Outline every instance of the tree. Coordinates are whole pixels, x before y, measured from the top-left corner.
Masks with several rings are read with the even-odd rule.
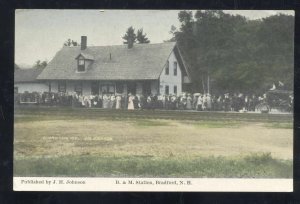
[[[65,40],[64,46],[69,46],[67,47],[76,46],[80,46],[80,44],[73,40],[69,39],[66,41]]]
[[[176,27],[173,25],[172,25],[170,29],[169,34],[172,34],[173,35],[172,38],[168,39],[169,40],[164,40],[164,42],[176,42],[176,37],[175,37],[177,32],[178,32]]]
[[[46,60],[42,61],[41,60],[37,60],[34,66],[34,68],[45,68],[47,65],[48,64]]]
[[[147,33],[143,34],[143,28],[139,29],[138,28],[137,35],[137,40],[139,44],[145,44],[150,43],[150,39],[149,41],[147,37],[146,38],[146,34]]]
[[[171,30],[173,37],[177,42],[183,56],[191,69],[193,81],[193,91],[201,91],[206,92],[209,79],[213,79],[215,91],[221,93],[226,91],[235,92],[261,93],[265,92],[272,83],[280,81],[292,89],[293,85],[293,46],[294,16],[278,15],[272,16],[259,20],[249,20],[244,17],[238,15],[234,16],[218,10],[210,10],[206,11],[200,10],[195,12],[194,17],[192,12],[188,11],[180,11],[178,14],[178,19],[181,24],[179,31]]]
[[[133,31],[135,31],[133,27],[132,26],[128,28],[124,36],[122,37],[125,41],[123,43],[128,45],[128,48],[132,48],[134,43],[136,42],[136,37],[137,39],[135,32]]]
[[[286,15],[280,14],[272,16],[263,19],[261,25],[257,31],[257,40],[261,43],[257,50],[256,60],[259,60],[263,66],[263,69],[265,77],[265,84],[271,84],[275,82],[282,81],[288,88],[292,89],[294,82],[293,78],[294,74],[294,17]]]

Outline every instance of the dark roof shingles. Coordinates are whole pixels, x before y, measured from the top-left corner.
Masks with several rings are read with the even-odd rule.
[[[14,73],[14,81],[15,83],[26,82],[36,82],[37,80],[38,75],[42,72],[44,68],[37,68],[23,69],[19,68],[21,69],[16,69]]]
[[[58,51],[53,59],[38,77],[38,79],[63,80],[135,80],[158,79],[165,64],[175,45],[173,41],[172,43],[146,44],[137,44],[132,48],[128,50],[127,45],[105,46],[90,46],[85,50],[81,50],[80,47],[65,47]],[[77,62],[74,58],[81,53],[93,56],[94,60],[93,62],[86,72],[82,73],[76,73],[77,67]]]

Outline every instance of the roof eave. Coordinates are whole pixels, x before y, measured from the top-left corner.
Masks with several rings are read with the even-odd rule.
[[[192,84],[192,82],[189,70],[187,67],[188,67],[186,64],[181,52],[179,46],[178,47],[177,42],[174,47],[176,47],[181,58],[182,62],[184,66],[184,68],[186,72],[188,77],[191,82]]]

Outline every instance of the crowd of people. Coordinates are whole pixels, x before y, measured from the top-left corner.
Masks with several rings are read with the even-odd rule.
[[[86,96],[75,92],[71,94],[67,93],[48,93],[50,92],[39,93],[35,92],[31,93],[26,92],[24,93],[15,95],[15,103],[19,104],[22,103],[35,103],[40,105],[57,106],[65,106],[94,108],[115,109],[141,110],[146,109],[184,110],[207,111],[234,111],[238,112],[245,111],[255,111],[258,104],[266,100],[266,95],[258,96],[254,94],[248,95],[240,93],[235,93],[231,94],[229,93],[218,95],[212,95],[208,93],[204,94],[198,93],[190,94],[192,93],[184,93],[178,96],[176,95],[134,95],[130,93],[128,95],[120,94],[112,94],[92,95]]]

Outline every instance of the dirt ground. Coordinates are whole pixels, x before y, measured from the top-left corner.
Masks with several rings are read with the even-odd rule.
[[[233,157],[246,155],[250,153],[259,153],[270,152],[272,157],[282,159],[293,159],[293,128],[279,128],[275,126],[269,126],[264,123],[248,122],[230,123],[226,125],[215,122],[168,120],[120,120],[114,121],[112,120],[98,119],[53,120],[32,120],[16,121],[14,129],[14,153],[16,158],[29,157],[57,157],[63,155],[88,155],[111,156],[134,156],[160,158],[172,156],[180,158],[195,158],[198,156],[231,156]]]

